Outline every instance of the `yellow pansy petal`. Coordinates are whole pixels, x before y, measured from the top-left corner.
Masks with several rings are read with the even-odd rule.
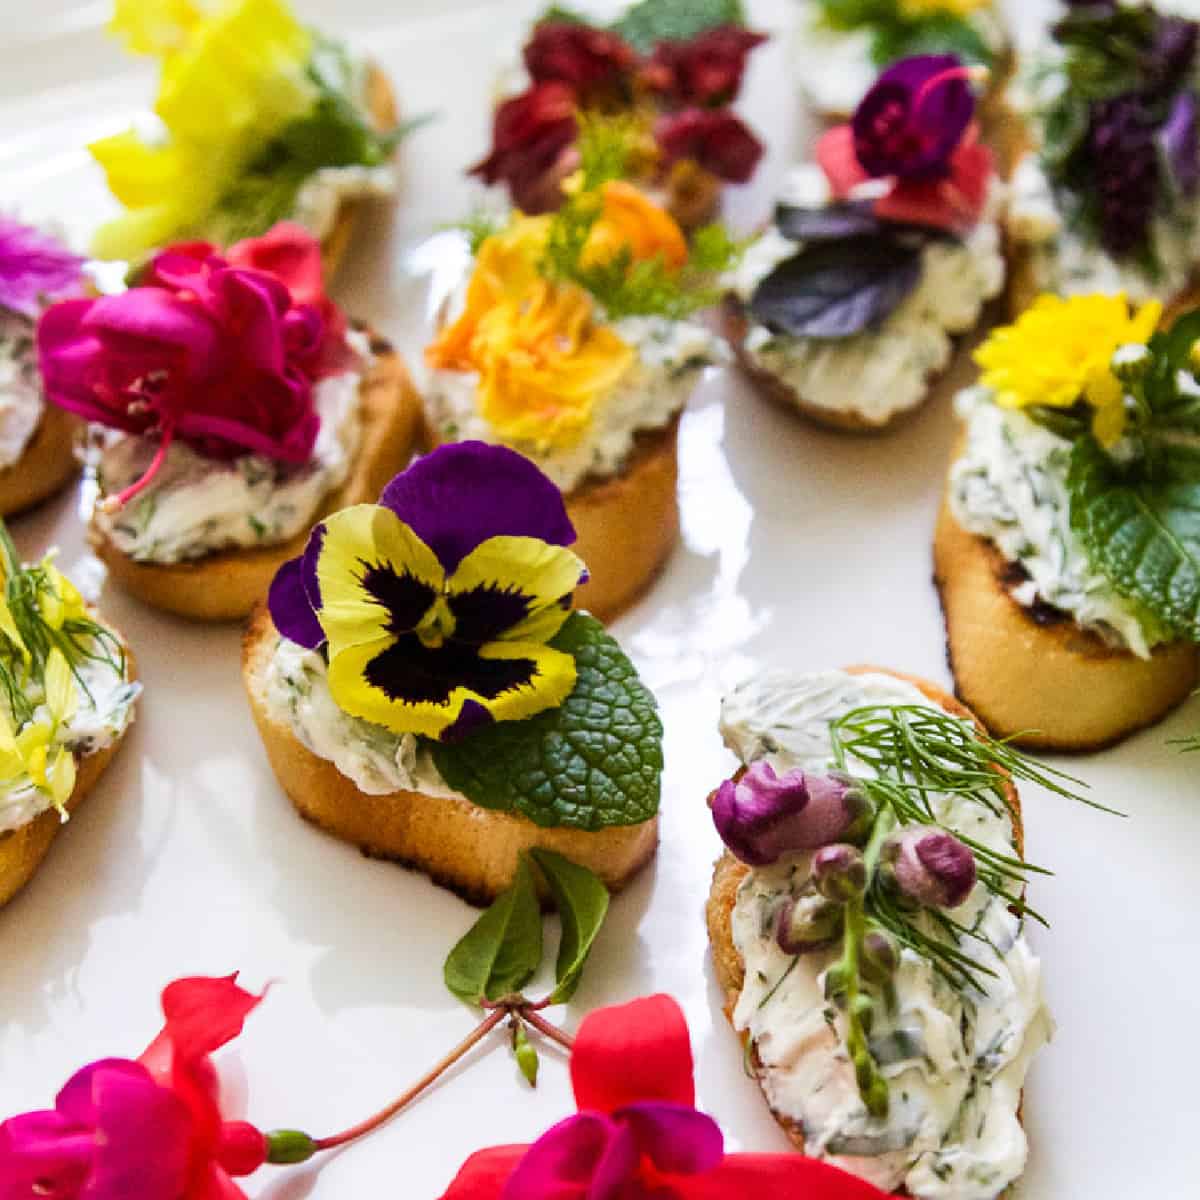
[[[529,537],[497,536],[486,540],[464,558],[446,586],[451,595],[484,588],[521,594],[528,604],[528,615],[499,635],[503,641],[547,641],[555,635],[570,612],[561,603],[578,585],[584,566],[582,560],[569,549]]]
[[[576,660],[570,655],[540,643],[504,641],[485,644],[480,650],[480,657],[493,660],[528,660],[534,663],[537,675],[532,686],[510,690],[485,705],[496,719],[501,721],[525,719],[547,709],[560,706],[573,691],[577,680]]]
[[[61,650],[57,648],[52,649],[46,661],[44,682],[47,707],[53,720],[59,724],[70,719],[77,712],[78,696],[76,681],[70,665]]]
[[[444,571],[434,553],[394,512],[380,505],[364,504],[342,510],[324,521],[325,534],[316,566],[321,602],[318,616],[334,654],[356,645],[374,642],[385,634],[401,631],[393,628],[400,610],[416,613],[409,628],[414,628],[444,586]]]

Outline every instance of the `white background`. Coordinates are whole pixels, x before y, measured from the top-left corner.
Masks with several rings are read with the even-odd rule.
[[[36,881],[0,915],[0,1116],[46,1104],[76,1066],[105,1055],[137,1055],[158,1028],[158,989],[176,975],[242,970],[248,985],[279,981],[235,1050],[220,1057],[234,1106],[265,1127],[295,1126],[323,1135],[358,1120],[404,1088],[468,1030],[476,1018],[443,990],[440,963],[476,913],[417,875],[367,859],[301,823],[274,782],[251,724],[239,679],[237,629],[194,627],[142,609],[109,589],[103,607],[136,646],[147,690],[139,718],[117,763],[63,835]],[[889,437],[863,442],[821,432],[764,403],[734,377],[717,372],[696,393],[682,429],[683,541],[653,594],[615,628],[661,701],[668,735],[659,861],[615,905],[574,1005],[555,1015],[572,1027],[587,1008],[665,989],[684,1003],[694,1035],[701,1104],[717,1114],[736,1148],[783,1149],[722,1016],[706,953],[702,907],[717,846],[703,796],[731,767],[715,729],[721,687],[767,662],[810,670],[866,660],[948,681],[928,546],[952,429],[947,395]],[[1025,1109],[1032,1149],[1026,1200],[1194,1197],[1200,1164],[1197,1020],[1200,813],[1195,760],[1182,759],[1165,741],[1200,728],[1196,703],[1116,751],[1073,763],[1101,799],[1130,813],[1114,820],[1030,789],[1024,795],[1030,857],[1059,873],[1032,892],[1054,929],[1035,934],[1060,1032],[1033,1070]],[[328,2],[301,10],[376,55],[392,75],[406,111],[439,115],[404,147],[405,178],[397,210],[363,229],[338,289],[350,310],[375,322],[415,357],[423,288],[403,271],[406,249],[470,205],[462,168],[485,152],[490,83],[498,53],[517,44],[533,4]],[[104,209],[104,191],[81,146],[121,126],[151,97],[151,69],[123,59],[100,33],[108,5],[0,0],[0,208],[62,219],[80,237]],[[316,1167],[266,1168],[247,1188],[263,1200],[365,1196],[437,1197],[468,1152],[488,1144],[528,1140],[572,1109],[564,1065],[549,1051],[537,1093],[527,1091],[498,1041],[382,1133]],[[767,212],[773,183],[800,146],[785,50],[789,3],[751,3],[755,24],[781,36],[755,58],[745,108],[773,147],[757,184],[731,200],[732,217],[745,228]],[[28,557],[57,542],[75,574],[97,578],[82,546],[72,494],[13,527]],[[1029,32],[1036,5],[1012,0]]]

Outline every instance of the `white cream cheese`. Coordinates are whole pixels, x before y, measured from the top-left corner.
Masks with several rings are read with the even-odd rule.
[[[429,750],[412,734],[399,735],[379,725],[348,715],[337,704],[328,687],[326,665],[321,655],[281,638],[274,649],[266,676],[265,703],[272,718],[287,726],[301,743],[315,755],[331,762],[365,794],[384,795],[403,790],[456,799],[460,794],[447,787],[432,760]]]
[[[1108,579],[1093,569],[1081,541],[1072,528],[1066,481],[1071,455],[1071,443],[1030,419],[1023,412],[1000,409],[989,390],[981,386],[965,390],[956,399],[956,410],[966,425],[966,447],[951,469],[948,494],[952,513],[963,528],[993,542],[1007,561],[1019,563],[1029,578],[1010,589],[1014,599],[1026,607],[1041,601],[1069,614],[1079,626],[1099,634],[1109,643],[1145,658],[1164,637],[1136,603],[1116,593]]]
[[[570,491],[590,476],[609,477],[619,473],[631,453],[637,433],[665,428],[686,403],[702,368],[722,358],[721,344],[707,329],[695,322],[654,316],[624,318],[610,324],[613,331],[636,351],[636,360],[617,385],[596,403],[591,424],[574,444],[552,447],[503,437],[477,409],[477,374],[439,369],[429,371],[425,395],[429,420],[438,437],[446,441],[476,440],[506,444],[532,460],[564,492]]]
[[[104,749],[124,734],[134,717],[135,702],[141,691],[141,683],[129,681],[127,671],[122,673],[107,661],[95,660],[79,663],[77,684],[78,707],[73,716],[61,725],[54,739],[54,745],[69,747],[78,760]],[[16,780],[9,783],[0,794],[0,834],[22,827],[52,807],[49,796],[27,780]],[[49,720],[43,705],[35,713],[35,719]]]
[[[37,368],[34,323],[24,316],[0,308],[0,469],[12,466],[20,460],[42,417],[44,402]]]
[[[362,430],[360,388],[365,365],[356,370],[322,380],[315,388],[315,403],[322,422],[310,461],[298,466],[278,463],[259,455],[245,455],[229,461],[212,460],[176,440],[154,482],[127,504],[111,515],[98,505],[95,516],[99,528],[121,551],[138,561],[167,563],[189,560],[230,548],[250,548],[280,544],[310,526],[325,498],[345,481],[359,446]],[[103,495],[115,494],[139,478],[149,465],[158,445],[147,438],[110,433],[92,467]],[[364,335],[354,330],[347,336],[364,364],[370,360],[369,344]]]
[[[890,1192],[902,1187],[919,1200],[995,1200],[1024,1170],[1028,1147],[1017,1113],[1030,1058],[1050,1036],[1052,1023],[1042,997],[1039,962],[1028,947],[1020,921],[980,883],[955,918],[981,935],[970,943],[970,955],[996,975],[981,975],[985,989],[956,994],[923,957],[904,949],[895,979],[896,1005],[876,1018],[870,1047],[889,1085],[890,1107],[887,1118],[871,1118],[862,1102],[845,1048],[845,1018],[823,998],[823,973],[837,957],[833,951],[817,951],[794,960],[779,948],[774,932],[778,908],[809,878],[809,854],[750,871],[739,890],[733,914],[733,940],[745,964],[745,983],[733,1017],[736,1028],[750,1034],[761,1065],[760,1080],[772,1109],[803,1129],[806,1153],[828,1160]],[[722,704],[721,728],[727,744],[747,764],[764,758],[780,771],[798,767],[819,771],[833,766],[828,723],[863,705],[933,705],[914,686],[886,675],[831,672],[804,675],[772,671],[736,689]],[[980,805],[949,797],[932,798],[938,822],[1002,853],[1013,854],[1012,823]],[[870,769],[852,760],[852,769],[865,777]]]
[[[896,415],[918,406],[926,397],[933,378],[950,364],[954,350],[953,338],[974,328],[987,301],[1001,292],[1006,274],[999,229],[994,220],[984,219],[961,241],[930,240],[922,250],[920,283],[876,329],[843,339],[809,339],[776,334],[751,318],[744,349],[751,363],[787,384],[807,404],[833,412],[858,414],[874,424],[883,424]],[[772,226],[750,247],[731,279],[732,290],[747,303],[760,282],[781,263],[798,252],[801,246],[785,238]],[[784,199],[815,205],[828,199],[827,187],[820,194],[814,185],[814,168],[810,165],[791,175]]]
[[[1150,248],[1158,269],[1150,272],[1137,255],[1123,261],[1112,258],[1099,245],[1069,228],[1065,217],[1058,207],[1051,183],[1036,155],[1029,154],[1019,163],[1012,179],[1007,223],[1015,241],[1030,248],[1034,281],[1038,290],[1068,295],[1123,292],[1134,304],[1157,298],[1165,302],[1180,294],[1191,280],[1200,261],[1200,199],[1179,205],[1174,213],[1156,215],[1149,229]]]

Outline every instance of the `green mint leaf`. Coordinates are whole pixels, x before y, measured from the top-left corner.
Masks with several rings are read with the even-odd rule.
[[[519,860],[513,884],[482,915],[451,951],[444,965],[444,980],[450,992],[468,1003],[477,1004],[483,999],[495,1000],[521,991],[540,966],[542,955],[542,919],[534,880],[527,862],[523,857]]]
[[[531,1087],[536,1088],[539,1068],[539,1057],[536,1049],[529,1040],[524,1023],[517,1018],[513,1026],[512,1039],[513,1054],[521,1073]]]
[[[1089,435],[1075,442],[1068,478],[1072,527],[1080,535],[1092,565],[1109,579],[1118,592],[1137,601],[1174,636],[1200,641],[1200,448],[1149,441],[1143,458],[1132,465],[1120,465]]]
[[[660,41],[686,41],[710,29],[724,25],[743,25],[746,20],[741,0],[639,0],[611,27],[640,53],[649,54]]]
[[[912,22],[895,21],[878,27],[872,41],[872,56],[876,65],[882,68],[903,58],[928,54],[954,54],[969,63],[990,65],[993,59],[990,49],[977,29],[965,19],[944,12]]]
[[[893,23],[897,20],[896,0],[816,0],[816,6],[820,11],[821,21],[830,28],[843,31],[854,30],[862,27]]]
[[[549,850],[533,849],[531,854],[545,878],[561,920],[562,933],[556,967],[556,987],[551,997],[551,1003],[565,1003],[574,995],[593,944],[605,920],[609,906],[609,893],[602,881],[592,872]]]
[[[662,727],[654,699],[617,643],[590,614],[573,613],[550,645],[575,657],[578,678],[573,692],[560,707],[521,721],[501,722],[484,728],[455,744],[433,743],[431,749],[435,764],[447,784],[483,808],[518,813],[542,827],[570,827],[589,831],[644,822],[657,814],[660,800],[662,762]]]
[[[591,24],[588,18],[578,11],[561,5],[552,4],[540,14],[534,23],[535,27],[542,24],[553,23],[558,24],[587,25]]]

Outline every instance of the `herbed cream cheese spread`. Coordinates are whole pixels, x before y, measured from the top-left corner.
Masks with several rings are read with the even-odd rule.
[[[42,417],[44,404],[37,366],[33,322],[21,315],[0,308],[0,469],[14,465],[20,460]]]
[[[890,1105],[887,1118],[871,1118],[862,1102],[845,1047],[845,1017],[824,999],[823,977],[838,951],[813,951],[794,960],[780,948],[774,934],[778,910],[809,877],[811,855],[798,853],[768,868],[751,869],[739,889],[733,915],[733,941],[745,964],[745,983],[733,1016],[735,1027],[751,1036],[760,1064],[759,1078],[772,1110],[804,1131],[805,1153],[828,1160],[890,1192],[903,1187],[918,1200],[996,1200],[1024,1170],[1028,1145],[1017,1113],[1029,1062],[1053,1031],[1042,995],[1040,965],[1025,939],[1021,920],[979,883],[954,918],[979,934],[969,954],[995,975],[980,975],[984,990],[954,991],[924,958],[904,948],[895,980],[895,1005],[877,1017],[869,1045],[889,1085]],[[765,758],[779,772],[797,768],[826,770],[833,766],[829,722],[862,705],[934,705],[913,685],[883,674],[769,672],[736,689],[722,704],[721,729],[727,744],[746,765]],[[1001,853],[1014,854],[1012,820],[962,798],[930,797],[938,822]],[[851,772],[868,776],[867,765],[850,760]]]
[[[750,362],[783,382],[808,405],[838,413],[856,413],[876,425],[917,406],[926,398],[932,379],[949,365],[954,351],[953,338],[975,327],[986,302],[1001,293],[1006,272],[997,222],[985,218],[962,241],[932,240],[922,249],[921,282],[877,328],[843,339],[799,338],[776,333],[751,319],[743,349]],[[771,226],[748,250],[730,280],[733,292],[747,303],[760,282],[801,247]],[[818,168],[809,164],[791,173],[782,201],[814,205],[827,202],[830,195]]]
[[[315,388],[315,400],[321,427],[309,462],[298,466],[278,463],[259,455],[245,455],[229,461],[212,460],[176,440],[154,482],[114,514],[97,505],[95,519],[99,530],[135,561],[165,563],[193,560],[226,549],[259,547],[280,544],[310,526],[326,497],[346,480],[362,436],[360,388],[371,358],[368,339],[354,330],[347,337],[360,359],[359,369],[322,380]],[[148,467],[158,445],[146,438],[117,433],[107,434],[91,465],[102,494],[116,494],[140,477]]]
[[[1072,452],[1071,443],[1018,411],[999,408],[987,387],[979,386],[965,390],[956,399],[956,411],[966,425],[966,448],[951,468],[948,494],[952,515],[965,530],[991,540],[1007,561],[1020,564],[1028,578],[1013,585],[1010,595],[1026,608],[1040,601],[1070,615],[1078,625],[1101,635],[1110,645],[1126,648],[1144,659],[1166,636],[1137,603],[1118,594],[1107,579],[1090,565],[1084,546],[1072,527],[1066,481]]]
[[[397,734],[383,727],[345,713],[335,702],[328,685],[326,664],[321,654],[281,638],[275,647],[266,675],[265,704],[272,718],[287,726],[301,743],[314,754],[330,762],[367,795],[384,795],[403,790],[456,799],[461,795],[446,786],[427,749],[413,734]]]
[[[592,477],[610,477],[619,473],[630,455],[638,432],[664,429],[685,404],[703,367],[720,360],[722,351],[718,340],[697,322],[654,316],[625,317],[610,324],[614,332],[636,351],[636,360],[617,385],[596,403],[590,425],[574,444],[549,447],[534,442],[504,438],[477,409],[478,376],[474,373],[437,369],[428,371],[426,397],[428,417],[439,438],[449,441],[476,440],[504,444],[528,457],[565,493]]]
[[[116,664],[102,659],[84,660],[77,668],[77,710],[57,731],[53,745],[69,747],[77,759],[103,750],[124,734],[134,717],[136,700],[141,691],[141,684],[128,679],[128,671],[122,672],[116,669]],[[0,834],[25,826],[51,807],[50,797],[27,780],[10,781],[0,796]],[[43,704],[35,714],[35,719],[48,720]]]

